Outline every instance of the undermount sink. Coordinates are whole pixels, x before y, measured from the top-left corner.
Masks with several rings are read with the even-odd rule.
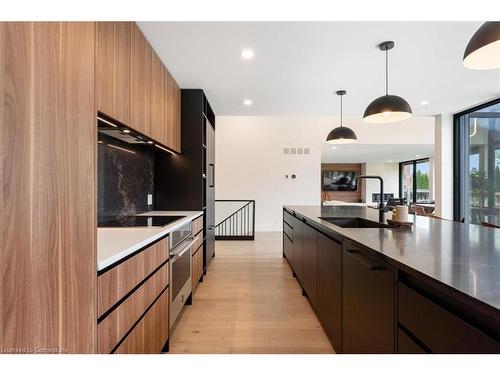
[[[333,224],[343,228],[390,228],[390,226],[386,224],[374,221],[373,221],[358,217],[320,217],[320,219],[327,221]]]

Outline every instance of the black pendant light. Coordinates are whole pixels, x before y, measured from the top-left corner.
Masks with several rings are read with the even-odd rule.
[[[343,126],[342,100],[342,96],[346,94],[346,90],[341,90],[336,92],[340,97],[340,107],[341,111],[340,122],[340,126],[334,129],[329,133],[327,137],[326,142],[330,144],[343,144],[352,143],[357,141],[357,137],[353,130],[347,127]]]
[[[378,98],[371,102],[364,112],[363,118],[366,122],[375,123],[389,123],[404,120],[412,117],[412,111],[410,106],[406,100],[399,96],[388,94],[388,51],[394,47],[394,41],[387,41],[380,44],[379,49],[386,52],[386,91],[385,95]]]
[[[463,64],[466,68],[473,69],[483,70],[500,68],[500,21],[494,22],[486,22],[478,29],[469,42],[465,50],[463,58]]]

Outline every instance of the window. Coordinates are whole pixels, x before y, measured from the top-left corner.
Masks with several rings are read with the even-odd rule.
[[[454,120],[454,180],[455,185],[454,196],[454,214],[456,221],[465,218],[466,222],[477,224],[487,222],[498,225],[500,224],[500,99],[455,115]]]
[[[431,203],[432,198],[430,194],[429,167],[429,158],[425,159],[413,160],[400,163],[400,197],[404,198],[409,203]]]

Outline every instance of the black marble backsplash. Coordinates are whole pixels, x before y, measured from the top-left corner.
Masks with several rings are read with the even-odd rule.
[[[105,218],[110,217],[119,218],[145,212],[153,208],[147,204],[147,194],[153,194],[154,186],[154,152],[147,146],[130,144],[98,132],[98,223],[102,223]]]

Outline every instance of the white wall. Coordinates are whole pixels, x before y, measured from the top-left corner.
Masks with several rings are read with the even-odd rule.
[[[436,205],[435,212],[438,216],[449,219],[453,219],[453,116],[450,114],[435,115],[435,146],[434,169],[434,194]]]
[[[370,175],[377,175],[382,177],[384,181],[384,193],[394,193],[394,197],[399,197],[399,163],[393,162],[395,163],[363,163],[362,168],[363,174]],[[363,180],[364,186],[362,199],[367,203],[373,203],[372,194],[380,192],[380,184],[378,180]]]
[[[287,204],[302,205],[311,205],[320,204],[320,140],[305,127],[301,121],[282,118],[252,117],[218,117],[216,124],[216,199],[256,199],[256,231],[279,231],[282,227],[282,206]],[[310,155],[283,155],[284,147],[309,147]],[[284,178],[286,174],[296,174],[296,179]]]

